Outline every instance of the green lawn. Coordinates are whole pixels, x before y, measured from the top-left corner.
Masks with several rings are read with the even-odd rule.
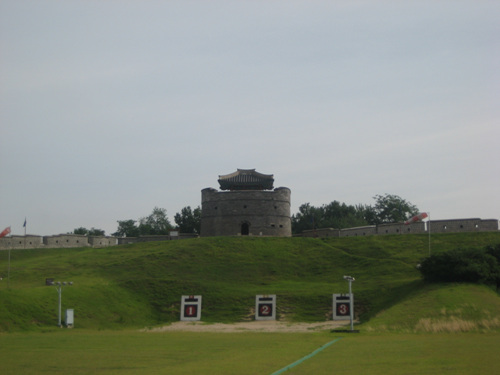
[[[0,335],[0,359],[2,375],[35,374],[177,374],[236,374],[240,375],[271,374],[299,360],[340,336],[329,332],[307,333],[209,333],[114,331],[66,330],[44,333],[16,333]],[[357,334],[344,334],[341,339],[287,371],[286,374],[399,374],[494,374],[498,369],[498,345],[500,341],[500,333],[434,334],[373,334],[364,332]]]
[[[498,373],[498,345],[500,341],[500,334],[472,334],[407,334],[353,335],[344,338],[327,349],[286,373],[295,375],[310,374],[320,375],[325,374],[345,375],[360,374],[380,375],[440,374],[493,374]]]
[[[298,365],[286,370],[285,374],[494,374],[498,366],[497,354],[500,341],[500,298],[498,292],[488,286],[473,284],[429,284],[422,281],[416,266],[428,252],[428,237],[423,234],[358,238],[319,239],[307,238],[213,238],[138,244],[102,249],[49,249],[12,251],[12,261],[10,287],[3,280],[0,284],[0,375],[17,374],[213,374],[274,374],[299,360]],[[317,322],[331,319],[332,293],[346,293],[348,287],[343,277],[346,273],[354,276],[355,313],[361,322],[359,334],[322,332],[308,333],[223,333],[141,332],[141,328],[158,326],[179,320],[181,294],[203,294],[202,321],[227,323],[254,319],[255,294],[277,294],[277,319],[289,322]],[[431,250],[436,253],[462,247],[473,249],[500,243],[500,232],[434,235]],[[62,309],[73,308],[75,312],[75,329],[56,328],[58,296],[54,287],[45,285],[46,277],[75,282],[63,290]],[[7,264],[7,252],[0,252],[0,275]],[[314,351],[343,336],[319,352]]]

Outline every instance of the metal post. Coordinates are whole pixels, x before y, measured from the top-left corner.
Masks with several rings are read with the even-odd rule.
[[[12,243],[9,247],[8,254],[8,277],[7,275],[8,283],[8,287],[10,290],[10,278],[11,262],[11,249]]]
[[[63,286],[69,285],[69,286],[73,285],[73,282],[65,282],[67,281],[62,282],[58,281],[59,282],[52,282],[52,284],[50,284],[55,286],[58,293],[58,326],[62,328],[62,292]]]
[[[428,214],[428,227],[429,243],[429,256],[431,256],[431,226],[430,211]]]
[[[353,303],[352,286],[352,282],[355,281],[355,278],[350,276],[344,276],[343,278],[348,281],[349,285],[349,299],[350,321],[351,331],[353,331],[353,322],[354,318],[353,307],[354,307]]]
[[[61,305],[62,289],[62,285],[59,285],[57,288],[58,293],[59,297],[58,304],[58,326],[61,327],[62,327],[61,316]]]
[[[352,279],[349,279],[349,286],[350,304],[350,321],[351,331],[353,331],[353,317],[354,319],[353,312],[353,303],[352,286]]]

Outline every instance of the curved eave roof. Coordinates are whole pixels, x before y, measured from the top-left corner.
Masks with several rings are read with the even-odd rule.
[[[274,178],[273,175],[268,175],[257,172],[253,169],[237,169],[237,171],[226,175],[220,175],[218,180],[221,190],[269,190],[273,189]]]

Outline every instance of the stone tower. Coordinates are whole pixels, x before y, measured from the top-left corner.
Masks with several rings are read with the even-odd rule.
[[[287,237],[291,236],[290,197],[291,193],[290,189],[283,187],[273,189],[274,180],[273,175],[267,175],[257,172],[253,169],[237,169],[236,172],[226,175],[220,175],[218,180],[221,191],[211,188],[202,189],[201,222],[201,236],[266,236]]]

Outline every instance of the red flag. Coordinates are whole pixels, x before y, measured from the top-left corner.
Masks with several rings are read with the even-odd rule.
[[[404,222],[405,226],[406,225],[416,222],[420,221],[428,217],[428,214],[425,212],[421,213],[420,213]]]
[[[1,238],[9,234],[11,231],[10,227],[8,227],[4,229],[0,234],[0,238]]]

